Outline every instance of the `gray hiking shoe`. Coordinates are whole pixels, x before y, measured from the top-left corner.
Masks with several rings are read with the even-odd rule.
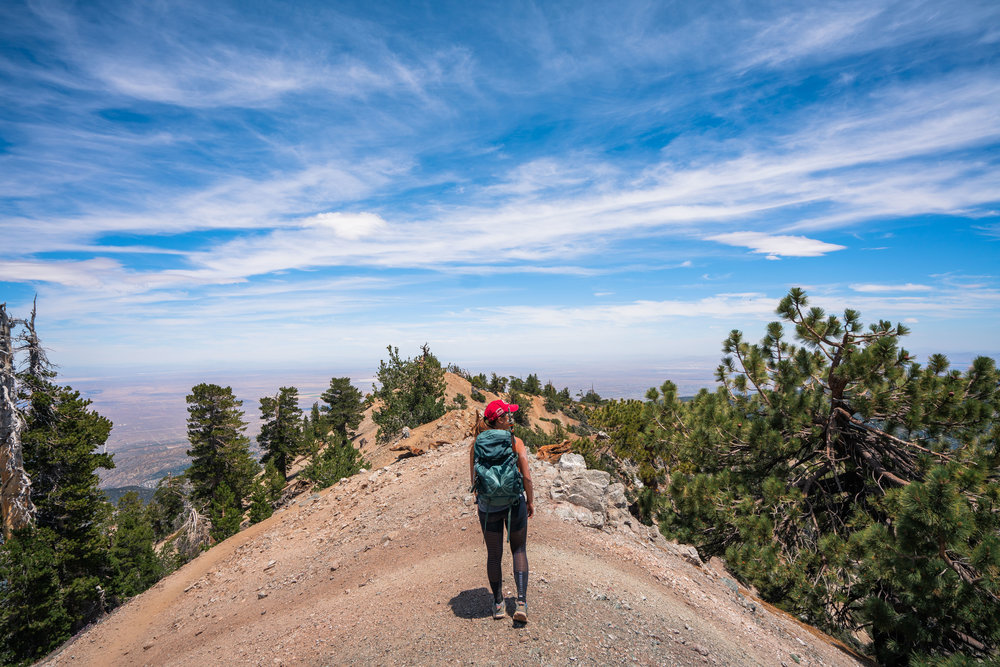
[[[504,618],[506,614],[505,601],[495,602],[493,608],[493,618],[498,620]]]
[[[527,623],[527,615],[526,602],[520,600],[516,602],[516,609],[513,616],[513,620],[517,622]]]

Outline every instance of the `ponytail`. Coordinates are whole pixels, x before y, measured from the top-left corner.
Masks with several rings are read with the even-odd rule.
[[[497,429],[496,420],[488,421],[477,409],[476,414],[476,422],[474,426],[472,435],[475,437],[487,430]]]

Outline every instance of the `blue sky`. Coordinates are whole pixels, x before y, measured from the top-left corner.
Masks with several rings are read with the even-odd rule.
[[[959,362],[1000,350],[1000,6],[995,2],[519,3],[3,2],[0,14],[0,298],[18,316],[38,294],[40,333],[66,374],[91,370],[238,368],[375,368],[390,343],[411,356],[424,341],[443,359],[476,371],[714,367],[722,339],[735,327],[757,340],[788,287],[805,286],[816,305],[910,324],[909,348],[921,355],[941,350]]]

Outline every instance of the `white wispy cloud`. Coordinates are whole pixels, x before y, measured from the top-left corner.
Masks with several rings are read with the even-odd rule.
[[[385,230],[387,226],[386,222],[378,216],[370,213],[348,214],[334,212],[319,214],[303,221],[305,227],[316,227],[321,230],[330,230],[339,238],[350,240],[355,240],[376,235]]]
[[[189,2],[165,8],[145,4],[119,8],[114,14],[86,14],[48,1],[32,4],[32,10],[49,28],[48,35],[67,62],[84,74],[76,79],[48,71],[60,85],[82,88],[96,85],[110,92],[141,100],[194,108],[207,108],[224,106],[271,107],[288,93],[321,92],[333,99],[360,98],[383,92],[424,97],[427,84],[450,77],[452,67],[463,67],[465,55],[451,50],[428,54],[423,62],[408,61],[391,51],[377,36],[378,26],[330,10],[317,14],[315,23],[302,25],[304,32],[327,28],[327,36],[350,42],[354,50],[337,51],[333,44],[320,51],[300,45],[265,24],[222,4],[210,8]]]
[[[854,291],[866,293],[893,292],[923,292],[930,291],[932,288],[926,285],[910,283],[897,285],[864,283],[865,284],[851,284],[850,287]]]
[[[552,306],[509,306],[473,312],[473,317],[486,324],[501,323],[526,327],[541,327],[567,329],[597,325],[614,329],[631,326],[652,324],[675,318],[729,318],[749,316],[756,318],[772,317],[776,302],[764,294],[755,292],[740,294],[720,294],[709,297],[687,300],[642,300],[624,303],[578,307]]]
[[[871,43],[857,44],[858,36],[878,18],[887,5],[877,2],[849,5],[840,4],[821,7],[804,7],[790,11],[783,17],[765,23],[752,42],[754,50],[746,62],[746,68],[763,64],[772,66],[785,64],[789,62],[821,53],[828,57],[833,53],[842,53],[860,48],[871,49]]]
[[[123,276],[122,266],[118,262],[105,258],[96,258],[82,261],[62,261],[16,260],[0,262],[0,281],[50,283],[69,287],[86,288],[102,291],[108,289]]]
[[[777,235],[771,235],[761,232],[739,231],[709,236],[705,239],[729,245],[749,248],[755,253],[767,254],[769,259],[783,257],[818,257],[831,252],[845,249],[845,246],[825,242],[801,236]]]

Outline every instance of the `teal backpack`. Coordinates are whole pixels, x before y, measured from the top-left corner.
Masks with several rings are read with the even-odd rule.
[[[483,432],[476,437],[474,451],[475,490],[488,511],[495,511],[508,508],[516,504],[520,498],[523,490],[523,481],[517,465],[517,456],[513,449],[514,437],[511,432],[499,429],[492,429]]]

